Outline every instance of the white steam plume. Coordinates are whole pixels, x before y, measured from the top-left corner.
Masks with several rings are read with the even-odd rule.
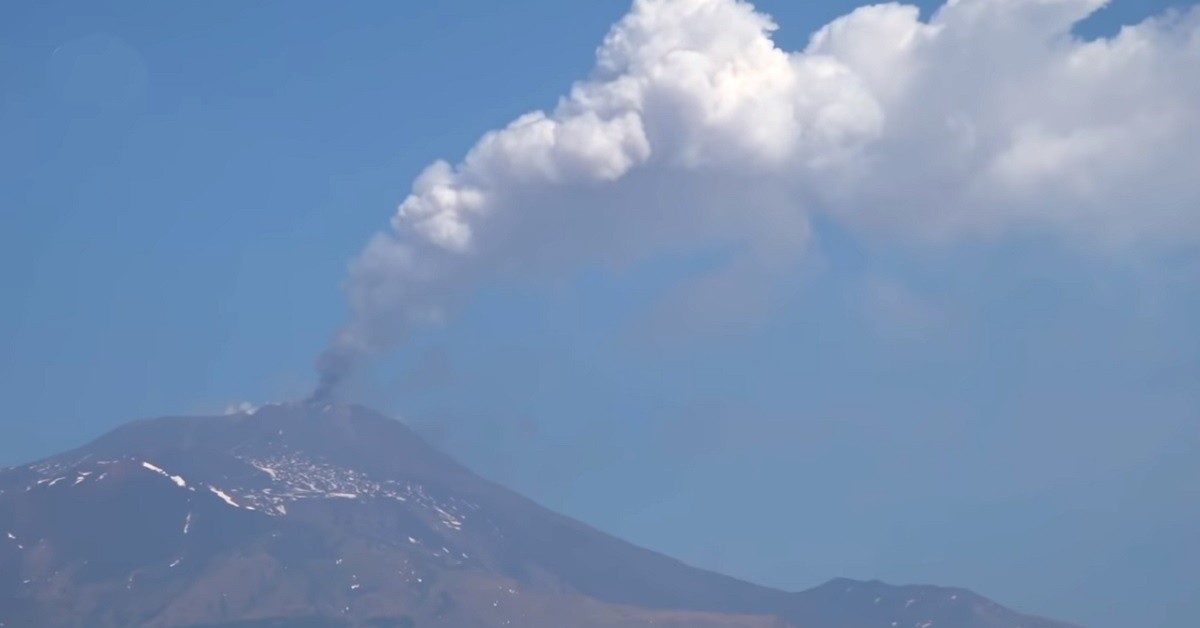
[[[736,246],[747,269],[780,268],[804,251],[811,212],[822,211],[848,227],[918,241],[1000,237],[1010,233],[1043,234],[1095,247],[1193,245],[1200,237],[1200,9],[1154,17],[1106,39],[1084,41],[1072,35],[1072,26],[1104,6],[1106,0],[951,0],[924,23],[917,8],[894,3],[860,8],[819,30],[803,51],[787,52],[773,44],[774,21],[741,0],[638,0],[600,46],[592,77],[575,85],[552,112],[534,112],[482,137],[457,167],[438,161],[418,177],[387,231],[375,236],[353,264],[347,285],[352,316],[322,357],[319,397],[330,393],[349,369],[365,356],[397,346],[415,326],[444,317],[467,291],[496,273],[560,275],[585,264],[632,261],[653,253],[715,245]]]

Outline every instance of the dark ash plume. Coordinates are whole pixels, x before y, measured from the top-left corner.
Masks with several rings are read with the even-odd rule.
[[[332,401],[337,395],[340,388],[352,373],[360,358],[342,347],[334,346],[325,350],[317,360],[318,382],[307,400],[311,403],[318,403]]]

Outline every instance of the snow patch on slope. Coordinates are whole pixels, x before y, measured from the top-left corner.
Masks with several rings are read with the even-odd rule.
[[[208,490],[214,494],[227,504],[236,508],[242,508],[228,494],[217,488],[209,485]]]
[[[169,479],[181,488],[187,488],[187,483],[181,476],[169,474],[161,468],[149,462],[144,461],[140,464],[145,468]]]

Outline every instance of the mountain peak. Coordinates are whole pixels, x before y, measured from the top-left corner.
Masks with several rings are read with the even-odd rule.
[[[546,509],[477,476],[427,444],[401,422],[355,404],[285,402],[215,416],[159,418],[132,422],[72,452],[0,473],[0,625],[125,626],[253,625],[234,621],[278,620],[257,625],[490,627],[520,625],[535,628],[564,626],[714,628],[881,628],[928,625],[958,628],[1065,628],[1062,624],[1022,616],[964,591],[836,580],[808,592],[791,594],[693,568],[659,554],[626,543]]]
[[[368,450],[387,448],[390,453],[387,457],[394,457],[396,450],[447,459],[428,445],[402,422],[357,404],[316,403],[300,401],[269,403],[261,406],[247,407],[220,415],[162,417],[138,420],[117,428],[81,449],[96,454],[109,452],[134,454],[140,451],[170,449],[229,451],[256,447],[283,446],[302,447],[312,450],[333,450],[339,447],[356,447],[355,456],[361,458],[364,446]]]

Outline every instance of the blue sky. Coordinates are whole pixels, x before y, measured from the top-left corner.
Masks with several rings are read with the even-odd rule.
[[[644,254],[627,264],[591,259],[547,280],[502,273],[473,283],[447,324],[424,329],[351,382],[347,394],[405,418],[478,471],[605,530],[696,564],[776,586],[798,590],[837,576],[965,585],[1015,607],[1105,628],[1182,625],[1199,615],[1200,458],[1200,256],[1191,242],[1108,247],[1023,231],[925,248],[831,215],[812,218],[810,245],[764,277],[730,274],[732,287],[696,296],[681,288],[731,265],[737,254],[717,245]],[[418,7],[399,3],[227,5],[140,2],[105,8],[91,3],[42,2],[0,9],[0,286],[0,391],[6,400],[0,464],[15,464],[65,449],[137,416],[221,411],[229,402],[298,398],[310,391],[315,358],[348,315],[341,291],[348,264],[411,191],[413,179],[435,158],[457,162],[483,133],[555,100],[592,71],[596,47],[629,6],[626,2],[458,1]],[[861,4],[846,0],[803,3],[764,0],[755,4],[781,25],[774,40],[784,51],[804,48],[812,32]],[[1075,29],[1082,38],[1103,37],[1181,2],[1118,0]],[[1197,199],[1183,196],[1145,199],[1146,207],[1185,203],[1181,232],[1195,227]]]

